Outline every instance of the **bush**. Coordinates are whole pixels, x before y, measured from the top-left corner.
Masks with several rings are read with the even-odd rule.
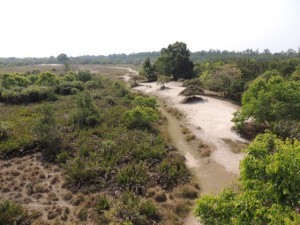
[[[100,195],[97,197],[96,204],[96,211],[99,215],[103,213],[105,211],[110,209],[110,206],[109,201],[106,195]]]
[[[93,102],[91,97],[89,93],[86,92],[77,96],[76,103],[77,101],[77,108],[74,112],[72,116],[72,119],[73,123],[81,127],[93,127],[97,126],[100,122],[100,114]]]
[[[50,87],[30,86],[28,87],[23,89],[11,90],[7,89],[2,91],[0,99],[0,101],[7,103],[15,104],[30,103],[38,102],[49,98],[49,100],[56,100],[53,89]]]
[[[60,140],[57,128],[56,127],[56,122],[54,116],[54,109],[51,105],[45,104],[43,104],[39,109],[39,110],[42,115],[36,123],[33,128],[36,135],[36,137],[39,143],[44,147],[43,156],[47,161],[54,161],[60,151]]]
[[[147,97],[137,96],[133,101],[133,105],[143,107],[149,107],[155,109],[157,105],[156,100],[155,98],[151,97]]]
[[[56,93],[64,95],[71,95],[75,94],[80,91],[82,91],[84,90],[84,86],[83,82],[79,81],[75,81],[69,82],[70,81],[65,81],[61,83],[56,87]]]
[[[2,121],[0,121],[0,141],[3,141],[7,139],[7,137],[8,139],[12,130],[11,126],[6,122]]]
[[[86,69],[84,70],[79,70],[77,74],[77,80],[81,81],[85,83],[85,82],[90,81],[93,75],[90,70]]]
[[[49,72],[44,72],[46,73],[40,73],[42,74],[38,75],[38,80],[37,78],[36,84],[40,85],[41,86],[52,86],[52,87],[59,84],[59,78],[57,77],[58,76]]]
[[[5,201],[0,202],[0,225],[28,225],[32,224],[35,213],[31,213],[21,205],[14,202],[12,202],[8,200],[3,200]]]
[[[137,165],[130,165],[126,166],[120,170],[117,174],[116,179],[118,184],[123,187],[127,187],[131,189],[134,187],[143,185],[146,183],[147,179],[146,169],[144,165],[143,164],[139,164]]]
[[[146,201],[141,203],[140,206],[139,210],[140,214],[146,216],[147,219],[149,220],[153,219],[151,220],[158,220],[160,217],[159,211],[157,209],[155,205],[152,201],[148,200]]]
[[[128,128],[148,128],[152,122],[156,121],[158,118],[157,111],[152,108],[146,107],[142,107],[138,106],[133,109],[128,111],[124,114],[124,118],[125,122],[126,123]]]
[[[170,189],[174,187],[179,183],[182,181],[187,179],[189,174],[188,170],[185,165],[184,162],[184,157],[177,155],[173,155],[164,159],[159,166],[158,170],[161,175],[160,179],[160,183],[167,189]]]

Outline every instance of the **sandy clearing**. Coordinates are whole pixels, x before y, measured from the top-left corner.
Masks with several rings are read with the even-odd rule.
[[[243,157],[242,153],[237,154],[230,151],[230,147],[221,139],[227,138],[239,142],[247,142],[243,139],[232,130],[233,122],[230,120],[233,118],[233,114],[239,107],[229,102],[211,97],[203,96],[204,101],[191,104],[182,104],[181,101],[185,98],[178,94],[184,89],[181,82],[170,82],[166,84],[166,89],[160,91],[160,86],[156,83],[143,83],[133,89],[152,95],[156,96],[165,101],[171,106],[179,110],[184,113],[188,126],[197,137],[212,147],[213,151],[211,158],[225,167],[229,171],[239,175],[239,163]],[[196,159],[187,158],[188,163],[194,164]]]

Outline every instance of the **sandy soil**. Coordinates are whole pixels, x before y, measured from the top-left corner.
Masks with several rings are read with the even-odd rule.
[[[65,179],[62,173],[62,169],[55,165],[47,163],[42,161],[40,152],[35,154],[29,155],[19,158],[15,158],[7,160],[0,160],[0,199],[9,199],[20,203],[27,206],[31,210],[38,211],[38,219],[37,224],[58,224],[75,223],[79,222],[78,214],[80,209],[91,203],[87,203],[87,199],[94,199],[89,196],[85,196],[79,193],[74,193],[65,188],[64,185]]]
[[[167,88],[160,90],[160,85],[156,83],[143,83],[133,89],[149,94],[157,96],[167,102],[167,104],[172,106],[183,112],[186,118],[186,121],[193,133],[199,138],[212,147],[213,151],[210,157],[217,162],[225,167],[229,171],[238,174],[239,172],[239,163],[243,157],[243,153],[234,153],[230,150],[230,146],[221,139],[229,139],[235,142],[247,142],[231,130],[234,123],[230,121],[233,117],[233,113],[238,109],[238,106],[226,101],[205,96],[201,96],[205,101],[189,104],[183,104],[181,103],[185,96],[180,96],[179,94],[184,88],[180,82],[171,82],[166,84]],[[193,163],[194,159],[190,158],[191,163]]]

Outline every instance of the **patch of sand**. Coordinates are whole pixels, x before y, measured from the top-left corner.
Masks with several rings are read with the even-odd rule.
[[[156,96],[164,101],[169,105],[181,111],[185,115],[186,121],[193,134],[198,138],[202,140],[207,144],[210,145],[213,151],[210,157],[211,159],[224,166],[227,170],[236,174],[239,174],[239,164],[244,155],[241,153],[236,154],[230,151],[230,146],[221,139],[230,139],[237,142],[246,142],[246,140],[242,139],[238,134],[232,131],[233,123],[231,120],[233,117],[233,113],[239,108],[238,106],[226,101],[205,96],[200,96],[205,100],[196,103],[186,104],[182,104],[181,102],[185,97],[178,94],[184,89],[181,82],[170,82],[165,85],[167,88],[160,90],[160,85],[156,83],[142,83],[133,89],[141,92]]]

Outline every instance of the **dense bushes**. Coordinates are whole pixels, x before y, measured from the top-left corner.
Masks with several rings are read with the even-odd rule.
[[[242,101],[242,107],[240,112],[236,113],[233,120],[239,130],[243,129],[244,124],[252,118],[256,124],[264,124],[265,126],[278,134],[285,136],[294,133],[293,136],[297,133],[298,122],[300,119],[300,81],[291,81],[277,75],[278,73],[274,72],[267,72],[255,80],[249,86],[248,90],[243,94]],[[292,126],[288,127],[286,125],[287,121],[295,121],[295,124],[289,123]]]
[[[228,189],[224,191],[218,196],[204,195],[197,202],[196,214],[200,217],[204,224],[243,224],[247,225],[254,224],[260,225],[267,224],[297,224],[300,218],[298,213],[300,198],[299,190],[300,184],[299,174],[300,166],[300,144],[297,140],[293,142],[289,140],[285,141],[278,139],[274,134],[268,134],[259,135],[255,140],[247,149],[247,154],[241,164],[241,175],[239,188],[235,189]]]
[[[59,76],[49,72],[45,72],[40,74],[31,74],[31,73],[22,75],[14,74],[8,74],[0,75],[0,101],[2,102],[14,104],[29,103],[39,102],[44,100],[51,101],[57,100],[57,97],[54,93],[62,95],[73,95],[84,90],[85,88],[89,90],[98,88],[102,87],[101,79],[99,79],[93,74],[88,70],[84,70],[77,73],[69,72],[62,76]]]
[[[157,112],[152,108],[148,107],[142,107],[138,106],[133,109],[128,111],[124,114],[124,119],[126,124],[128,128],[148,128],[152,122],[156,121],[158,118]]]

